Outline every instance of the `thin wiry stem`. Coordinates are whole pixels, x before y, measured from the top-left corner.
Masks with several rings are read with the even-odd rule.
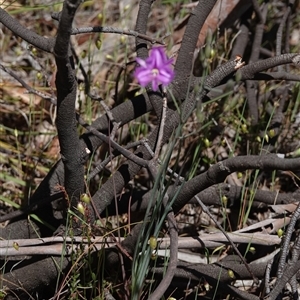
[[[52,104],[56,106],[57,105],[57,101],[55,97],[51,95],[37,90],[28,85],[24,80],[19,77],[16,73],[4,66],[0,63],[0,68],[11,76],[21,84],[30,94],[34,94],[48,101]]]
[[[162,145],[163,133],[165,125],[166,119],[167,101],[167,100],[166,96],[163,97],[162,108],[162,114],[160,118],[160,124],[159,128],[158,139],[156,145],[153,159],[156,160],[158,159]]]
[[[210,212],[206,205],[201,201],[197,195],[196,194],[195,198],[202,209],[206,214],[208,214],[211,219],[222,233],[223,233],[241,260],[247,269],[252,278],[253,278],[254,282],[258,283],[259,282],[258,278],[254,275],[245,259],[232,241],[224,229],[220,225],[214,217]]]
[[[74,35],[86,33],[97,33],[95,32],[110,33],[124,35],[132,36],[138,38],[151,42],[153,44],[158,44],[165,45],[164,41],[156,38],[149,37],[148,35],[132,30],[128,30],[111,27],[105,26],[95,26],[95,27],[75,28],[73,28],[71,34]]]

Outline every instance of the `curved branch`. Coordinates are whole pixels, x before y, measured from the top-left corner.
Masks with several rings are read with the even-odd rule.
[[[227,176],[234,172],[240,172],[251,169],[268,170],[299,170],[300,166],[300,159],[283,159],[274,154],[259,156],[252,155],[246,156],[237,156],[220,162],[212,166],[205,172],[195,177],[183,185],[178,196],[173,205],[174,212],[177,212],[195,195],[207,188],[215,184],[223,182]]]
[[[47,38],[43,37],[28,29],[22,25],[15,19],[8,14],[5,10],[0,7],[0,22],[6,27],[10,30],[16,35],[20,37],[27,42],[35,47],[47,52],[52,53],[55,41],[55,38]]]
[[[290,266],[286,269],[285,270],[280,280],[277,280],[274,288],[267,297],[263,298],[266,300],[278,299],[277,298],[277,297],[285,286],[288,281],[299,271],[300,267],[300,260],[299,260]]]
[[[286,64],[293,63],[293,58],[300,54],[298,53],[287,53],[289,54],[284,54],[277,56],[254,62],[247,65],[241,68],[239,71],[241,75],[241,80],[253,79],[256,73],[262,72],[266,70],[271,68],[276,67],[282,64]]]
[[[287,256],[288,256],[290,243],[295,226],[300,216],[300,202],[294,212],[289,225],[286,231],[286,233],[283,239],[282,247],[281,251],[281,255],[279,260],[277,273],[278,277],[275,287],[278,285],[278,281],[280,281],[283,275],[286,264]]]
[[[225,293],[229,293],[241,299],[252,299],[259,300],[259,297],[256,296],[247,292],[242,292],[228,284],[234,280],[228,273],[229,269],[233,271],[237,276],[238,278],[243,279],[249,278],[249,274],[245,267],[236,260],[238,260],[236,256],[231,260],[226,262],[220,261],[219,263],[209,264],[200,264],[184,263],[180,262],[177,267],[174,279],[175,281],[175,278],[181,281],[186,287],[186,281],[192,281],[197,283],[195,284],[199,284],[199,279],[204,278],[210,285],[214,287],[218,287],[218,293],[225,291]],[[259,278],[260,278],[264,275],[266,264],[259,264],[251,263],[249,265],[253,273]],[[152,271],[163,276],[165,269],[164,267],[155,267]]]
[[[253,79],[250,80],[266,80],[264,81],[273,80],[277,80],[296,81],[300,81],[300,76],[296,74],[292,74],[287,72],[281,71],[279,72],[260,72],[254,75]]]
[[[235,206],[240,205],[240,200],[244,192],[244,188],[239,186],[232,185],[225,183],[215,185],[211,186],[196,194],[202,201],[205,205],[210,206],[215,206],[220,207],[224,205],[221,199],[222,196],[226,196],[228,199],[227,207],[231,207]],[[253,200],[252,207],[261,207],[263,204],[268,205],[285,204],[292,203],[300,201],[300,194],[296,192],[294,193],[281,193],[269,191],[261,190],[256,190]],[[141,213],[146,211],[153,190],[150,190],[143,195],[136,196],[137,200],[131,202],[131,212],[137,212]],[[129,198],[124,195],[125,200],[121,200],[122,204],[121,209],[119,206],[119,211],[127,211],[129,202]],[[187,202],[190,204],[198,204],[198,201],[194,197]],[[171,186],[169,189],[170,191],[175,188],[175,186]],[[247,188],[245,191],[249,191],[251,189]]]
[[[192,68],[194,60],[194,53],[197,43],[199,34],[201,30],[203,25],[212,9],[217,1],[215,0],[200,0],[190,16],[183,38],[181,46],[179,51],[177,60],[175,66],[175,77],[173,82],[172,87],[178,90],[179,95],[178,100],[184,99],[188,91],[188,85],[189,79],[192,74]],[[183,82],[186,84],[179,84]]]
[[[51,284],[55,284],[60,276],[62,271],[67,269],[70,262],[70,258],[52,257],[47,257],[42,259],[38,257],[27,260],[20,261],[15,267],[16,261],[10,261],[5,263],[5,274],[1,274],[0,279],[1,284],[5,293],[9,295],[4,299],[33,299],[28,295],[38,293],[39,297],[43,297],[43,292],[47,298],[47,289]]]

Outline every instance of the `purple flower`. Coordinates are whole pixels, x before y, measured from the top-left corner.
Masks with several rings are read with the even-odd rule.
[[[146,87],[148,83],[152,82],[152,87],[153,91],[157,91],[160,84],[166,86],[173,80],[174,76],[174,72],[171,65],[174,59],[169,59],[164,51],[163,47],[156,47],[152,49],[149,57],[145,60],[139,59],[141,58],[136,58],[136,61],[141,65],[135,69],[134,75],[137,79],[141,86]]]

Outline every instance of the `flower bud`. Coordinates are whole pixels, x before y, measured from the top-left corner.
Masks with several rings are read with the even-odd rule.
[[[228,202],[228,198],[224,195],[222,197],[222,204],[226,207]]]
[[[264,137],[267,143],[269,142],[269,138],[268,134],[264,134],[266,135]]]
[[[44,77],[43,76],[39,71],[36,75],[36,77],[39,81],[40,80]]]
[[[209,139],[205,138],[204,137],[203,141],[206,148],[207,148],[210,146],[210,142]]]
[[[230,278],[235,279],[235,277],[234,273],[231,269],[227,269],[229,270],[227,271]]]
[[[151,236],[149,240],[149,244],[151,249],[153,250],[156,249],[157,245],[157,239],[153,236]]]
[[[256,251],[255,247],[251,246],[249,249],[249,252],[253,254],[257,253],[256,252]]]
[[[83,193],[80,198],[80,200],[87,204],[91,203],[90,202],[90,198],[88,194],[84,193]]]
[[[270,139],[271,138],[273,138],[276,134],[275,130],[274,129],[270,129],[269,132]]]
[[[97,39],[95,43],[98,50],[100,50],[102,43],[103,42],[99,39]]]
[[[78,203],[77,205],[77,209],[83,216],[85,213],[85,209],[83,205],[81,204],[83,203]]]
[[[18,251],[19,249],[19,244],[15,242],[13,242],[13,248]]]
[[[280,236],[280,238],[284,235],[284,231],[280,228],[279,230],[278,228],[277,234],[279,238]]]

